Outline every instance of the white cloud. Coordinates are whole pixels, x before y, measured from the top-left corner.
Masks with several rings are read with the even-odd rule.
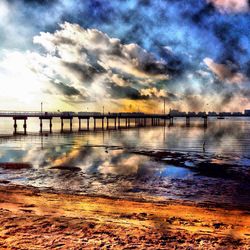
[[[248,0],[209,0],[207,1],[213,3],[215,7],[219,9],[219,11],[228,13],[233,12],[248,12],[249,10]]]
[[[142,96],[155,97],[159,98],[161,97],[165,97],[167,96],[167,92],[166,91],[162,89],[158,89],[154,87],[152,88],[145,88],[140,90],[140,92]]]
[[[144,84],[146,80],[155,81],[157,80],[168,79],[166,72],[166,63],[162,61],[158,61],[149,53],[136,44],[131,44],[123,45],[119,39],[111,38],[104,33],[95,29],[82,29],[79,25],[67,23],[60,25],[61,29],[52,34],[50,33],[42,33],[38,36],[34,37],[34,43],[37,43],[43,46],[51,56],[59,55],[57,57],[63,62],[76,63],[83,66],[103,68],[105,71],[116,72],[120,74],[127,74],[137,78],[139,83]]]
[[[72,86],[79,90],[84,92],[90,98],[98,99],[104,97],[110,97],[108,90],[111,86],[106,86],[106,82],[112,82],[119,86],[127,86],[139,89],[143,86],[154,83],[160,80],[168,79],[167,70],[167,64],[163,61],[156,60],[154,56],[136,44],[122,44],[119,39],[111,38],[104,33],[95,29],[84,29],[76,24],[65,23],[59,26],[62,28],[54,33],[42,33],[38,36],[34,37],[34,43],[42,45],[46,50],[46,55],[37,55],[35,59],[37,65],[35,69],[39,74],[44,74],[51,79],[59,79],[70,86]]]
[[[52,33],[40,33],[40,35],[34,37],[34,43],[40,45],[45,49],[45,53],[25,51],[27,52],[11,52],[6,50],[4,54],[4,58],[0,63],[0,80],[7,85],[1,93],[7,98],[22,99],[30,104],[44,98],[50,102],[54,99],[53,103],[63,103],[71,105],[79,105],[84,102],[94,102],[98,103],[103,98],[109,99],[109,101],[120,99],[131,99],[136,100],[150,97],[159,98],[165,94],[165,90],[154,90],[154,84],[161,80],[168,80],[168,73],[167,62],[156,60],[153,55],[136,44],[122,44],[119,39],[111,38],[106,34],[95,29],[84,29],[76,24],[65,23],[59,26],[62,28]],[[144,90],[148,88],[153,88],[153,91]]]

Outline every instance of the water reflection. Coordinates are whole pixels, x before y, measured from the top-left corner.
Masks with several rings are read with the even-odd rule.
[[[145,199],[166,198],[195,200],[200,201],[222,202],[243,205],[249,204],[248,198],[249,186],[246,180],[249,176],[250,156],[250,142],[248,136],[250,129],[250,120],[235,120],[232,127],[232,121],[226,120],[222,122],[210,121],[209,127],[205,130],[200,126],[199,121],[193,122],[192,127],[186,129],[181,122],[173,127],[137,128],[129,130],[88,132],[72,134],[54,134],[50,136],[37,136],[29,135],[25,137],[13,137],[1,140],[0,149],[0,179],[14,183],[57,189],[66,192],[76,192],[92,194]],[[206,141],[206,153],[203,152],[202,144]]]

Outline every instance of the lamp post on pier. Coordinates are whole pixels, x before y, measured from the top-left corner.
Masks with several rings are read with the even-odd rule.
[[[43,102],[41,102],[41,115],[43,111]]]

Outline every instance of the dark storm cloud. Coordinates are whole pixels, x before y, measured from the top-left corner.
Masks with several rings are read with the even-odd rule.
[[[230,103],[234,96],[234,93],[232,92],[228,92],[224,94],[222,98],[221,103],[223,105],[228,105],[226,104]]]
[[[129,99],[134,100],[145,99],[149,99],[141,96],[139,91],[137,89],[127,86],[120,86],[112,82],[108,82],[110,83],[106,83],[107,92],[111,95],[112,98],[117,99]]]
[[[10,2],[23,2],[25,4],[30,5],[28,4],[33,5],[51,5],[59,2],[59,0],[10,0]]]
[[[83,83],[87,81],[88,83],[92,81],[97,74],[103,73],[106,71],[101,66],[97,64],[93,66],[80,64],[78,63],[63,62],[63,65],[70,70],[79,76]]]
[[[191,16],[191,20],[198,25],[203,25],[204,21],[204,19],[206,19],[210,16],[214,15],[216,11],[216,10],[213,4],[211,3],[209,3],[206,5],[195,13],[195,14]]]
[[[169,55],[162,53],[162,47],[169,45],[175,53],[175,55],[179,55],[178,62],[183,60],[196,65],[206,57],[210,57],[220,62],[224,60],[237,60],[237,56],[243,59],[249,57],[249,31],[248,26],[250,17],[246,14],[238,15],[223,15],[216,7],[213,1],[198,0],[178,1],[117,1],[113,2],[105,0],[100,1],[96,0],[74,1],[68,0],[46,1],[35,1],[11,1],[18,4],[18,11],[24,18],[19,20],[28,25],[27,21],[32,20],[31,27],[36,27],[38,31],[43,30],[52,30],[57,28],[57,24],[65,20],[74,23],[78,23],[84,27],[96,28],[106,33],[110,36],[120,38],[123,43],[129,43],[134,42],[146,49],[167,60]],[[188,60],[184,53],[192,55],[192,59]],[[25,3],[24,6],[19,3]]]
[[[69,86],[61,82],[57,83],[58,82],[51,82],[56,88],[56,89],[64,95],[69,97],[74,96],[81,96],[81,92],[75,88],[71,86]]]
[[[248,78],[250,78],[250,61],[248,61],[243,67],[243,69]]]

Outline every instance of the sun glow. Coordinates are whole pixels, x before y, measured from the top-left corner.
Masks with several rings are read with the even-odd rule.
[[[42,82],[38,80],[36,74],[27,66],[28,62],[21,53],[17,52],[13,52],[6,57],[4,59],[1,63],[0,68],[0,80],[2,85],[0,95],[2,99],[14,99],[18,102],[21,102],[25,104],[32,104],[38,98],[40,98],[42,86]]]

